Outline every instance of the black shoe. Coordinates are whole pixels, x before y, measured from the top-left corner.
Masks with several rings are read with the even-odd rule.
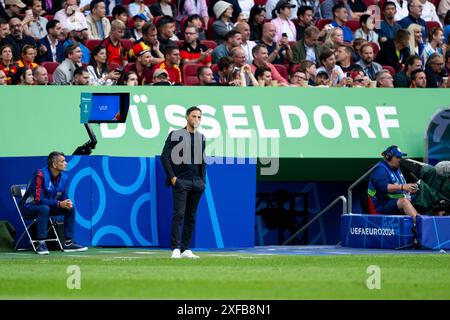
[[[49,251],[46,245],[46,242],[44,241],[40,241],[39,245],[36,249],[36,253],[40,255],[48,255],[49,253]]]
[[[63,248],[64,252],[78,252],[87,251],[88,249],[89,248],[76,244],[75,242],[71,242],[69,243],[65,243],[63,244]]]

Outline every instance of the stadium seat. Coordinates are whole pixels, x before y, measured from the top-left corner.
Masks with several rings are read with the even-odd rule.
[[[179,40],[175,41],[175,42],[178,48],[181,48],[183,46],[184,42],[184,40]]]
[[[52,76],[54,72],[59,65],[59,63],[57,62],[42,62],[41,65],[46,69],[48,73],[48,77],[49,83],[50,83],[54,82],[51,80],[53,80]]]
[[[29,230],[33,225],[37,224],[37,216],[31,216],[22,214],[18,204],[21,199],[25,193],[27,186],[28,185],[22,184],[11,185],[11,193],[14,204],[16,209],[19,216],[19,219],[22,224],[24,228],[24,231],[21,235],[17,241],[15,246],[13,250],[16,252],[24,236],[25,236],[26,234],[35,254],[38,246],[39,240],[33,239],[31,235]],[[63,251],[63,248],[59,238],[55,227],[56,225],[56,220],[54,215],[49,217],[50,227],[48,228],[48,232],[51,228],[54,234],[55,238],[48,238],[44,241],[49,242],[54,241],[58,243],[60,250]],[[32,222],[27,224],[26,221],[30,221]]]
[[[121,39],[121,41],[125,50],[128,52],[130,50],[134,43],[132,40],[126,39]]]
[[[211,69],[213,73],[217,73],[219,70],[218,69],[218,65],[216,64],[212,64],[211,67]]]
[[[428,31],[428,32],[432,29],[438,27],[440,27],[440,24],[438,22],[434,21],[427,21],[426,23]]]
[[[322,30],[323,29],[325,25],[330,24],[328,23],[332,22],[332,19],[321,19],[316,22],[316,27],[320,30]]]
[[[265,6],[267,2],[267,0],[256,0],[254,1],[255,5],[260,5]]]
[[[85,44],[87,48],[91,51],[97,46],[101,44],[102,40],[94,39],[88,39]]]
[[[107,16],[108,19],[111,23],[113,20],[113,16]]]
[[[372,46],[374,54],[374,58],[376,58],[378,53],[380,50],[380,48],[378,44],[373,42],[369,42],[370,45]]]
[[[127,26],[129,30],[130,28],[130,30],[134,28],[134,22],[133,17],[129,17],[127,21]]]
[[[144,0],[144,4],[148,6],[149,7],[155,3],[159,1],[157,0]]]
[[[158,16],[154,18],[153,23],[156,27],[158,24],[158,23],[162,17],[163,16]]]
[[[54,19],[54,15],[45,15],[45,18],[49,21],[53,20]]]
[[[375,0],[365,0],[363,1],[367,8],[368,7],[372,5],[377,5],[377,2],[379,1]]]
[[[202,39],[201,44],[205,45],[209,49],[213,49],[217,47],[217,43],[215,41],[211,40],[203,40]]]
[[[214,17],[210,17],[208,21],[208,26],[206,36],[208,40],[215,40],[213,31],[212,30],[212,25],[216,19]]]
[[[360,24],[358,20],[349,20],[344,24],[353,32],[355,32],[359,27],[360,29]]]
[[[184,81],[184,85],[191,86],[198,85],[199,81],[197,77],[197,72],[198,68],[202,66],[201,64],[184,64],[182,68],[183,79]]]
[[[394,77],[396,73],[395,69],[392,67],[387,65],[383,65],[382,68],[388,71],[389,71],[390,74]]]
[[[274,66],[283,78],[289,81],[288,70],[286,67],[286,66],[279,64],[274,64]]]
[[[300,69],[300,64],[294,64],[290,69],[290,74],[292,75]]]
[[[124,5],[128,5],[134,1],[132,0],[122,0],[122,4]]]

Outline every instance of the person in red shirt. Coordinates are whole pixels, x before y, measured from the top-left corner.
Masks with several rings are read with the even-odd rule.
[[[24,45],[21,51],[21,58],[18,62],[18,67],[20,68],[24,67],[30,69],[31,69],[35,68],[38,64],[34,62],[34,60],[36,56],[36,49],[34,46],[30,45],[26,44],[28,45]]]
[[[182,79],[181,72],[179,67],[180,61],[180,51],[178,47],[173,45],[166,46],[165,56],[165,60],[154,67],[153,72],[154,72],[158,69],[165,69],[169,75],[169,79],[172,84],[182,84]]]
[[[152,82],[152,73],[149,67],[151,66],[151,59],[152,57],[150,51],[150,47],[146,46],[143,42],[133,45],[132,49],[133,53],[136,58],[136,63],[130,63],[126,66],[124,70],[124,74],[128,74],[131,71],[136,72],[138,79],[138,85],[151,84]]]
[[[114,20],[111,24],[111,31],[109,36],[102,41],[102,45],[106,48],[107,53],[107,57],[108,64],[115,64],[120,66],[124,66],[128,63],[126,55],[126,51],[121,41],[119,41],[123,38],[126,26],[121,20]]]
[[[195,64],[199,63],[207,66],[211,66],[211,55],[212,49],[208,49],[205,45],[201,44],[198,38],[199,36],[197,27],[186,27],[185,32],[185,40],[183,45],[180,50],[181,60],[183,64]]]

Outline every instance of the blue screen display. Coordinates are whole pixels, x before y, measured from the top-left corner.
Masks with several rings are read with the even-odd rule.
[[[89,121],[118,121],[120,118],[120,95],[92,95],[92,107]]]

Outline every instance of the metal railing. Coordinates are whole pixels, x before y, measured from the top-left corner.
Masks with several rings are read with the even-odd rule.
[[[301,228],[293,235],[283,243],[281,244],[283,245],[287,245],[298,237],[298,235],[305,231],[309,226],[327,212],[332,208],[338,203],[342,200],[342,214],[348,213],[347,212],[347,200],[345,196],[341,195],[332,202],[325,208],[316,215],[306,224]]]
[[[377,165],[376,163],[373,167],[372,167],[359,178],[348,188],[347,195],[347,201],[348,199],[347,205],[348,203],[347,212],[350,214],[352,214],[352,197],[353,189],[363,181],[364,181],[366,177],[370,175]]]

